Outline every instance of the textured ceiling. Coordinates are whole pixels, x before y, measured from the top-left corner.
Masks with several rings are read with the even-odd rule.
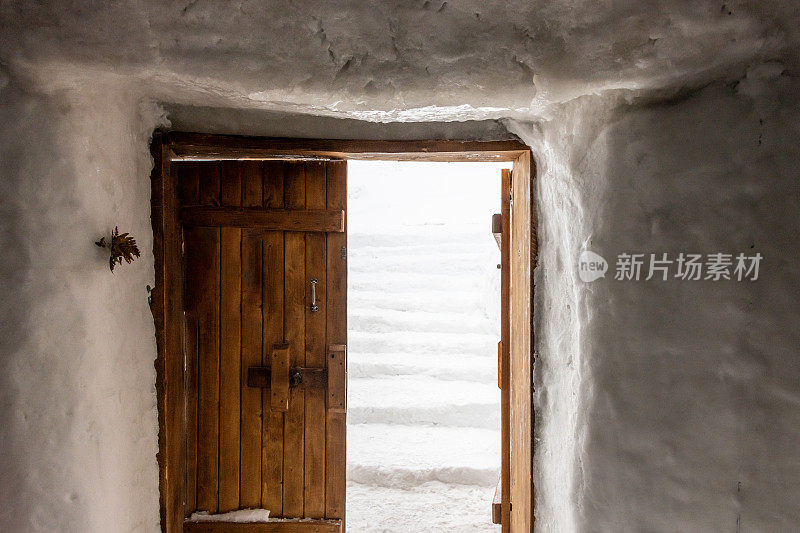
[[[122,1],[51,1],[5,2],[0,9],[0,57],[7,67],[51,79],[56,84],[77,72],[111,73],[140,82],[156,96],[192,104],[229,105],[342,116],[378,121],[408,121],[536,115],[553,103],[610,89],[659,90],[699,85],[716,78],[741,75],[751,62],[796,56],[800,15],[795,2],[607,1],[363,1],[215,1],[167,2],[152,0]]]

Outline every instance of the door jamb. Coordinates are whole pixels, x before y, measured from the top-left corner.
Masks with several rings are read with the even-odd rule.
[[[154,319],[157,347],[155,366],[159,432],[158,451],[161,530],[170,533],[182,532],[184,517],[186,410],[184,362],[183,299],[183,278],[177,185],[170,172],[171,162],[184,160],[267,159],[317,159],[424,161],[514,161],[511,242],[511,277],[511,359],[520,363],[516,369],[520,382],[530,384],[529,390],[513,390],[514,364],[511,368],[511,398],[523,398],[531,412],[511,412],[512,422],[523,426],[521,433],[513,423],[512,428],[525,440],[523,457],[512,457],[511,488],[513,501],[515,493],[531,495],[523,501],[516,501],[510,523],[503,524],[503,531],[533,531],[533,481],[531,476],[533,455],[532,369],[533,339],[532,325],[533,269],[536,263],[536,231],[532,195],[535,173],[535,164],[528,146],[516,140],[486,141],[423,140],[405,141],[337,140],[268,138],[156,131],[151,146],[154,166],[151,176],[151,214],[156,283],[151,293],[151,308]]]

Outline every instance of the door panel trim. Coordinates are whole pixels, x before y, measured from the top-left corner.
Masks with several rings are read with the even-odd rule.
[[[303,520],[282,520],[273,522],[255,523],[211,522],[184,521],[183,531],[190,533],[340,533],[342,529],[342,521],[336,520],[315,520],[305,519]]]
[[[222,226],[236,228],[250,228],[266,231],[327,232],[344,232],[344,210],[308,209],[274,209],[252,208],[230,208],[210,206],[189,206],[180,208],[180,222],[185,226],[200,226],[209,227]]]
[[[296,139],[255,137],[179,132],[168,132],[168,142],[174,160],[270,159],[274,158],[291,159],[343,159],[435,161],[513,161],[529,150],[528,146],[516,140],[482,141],[462,140],[423,140],[401,141],[368,140]]]

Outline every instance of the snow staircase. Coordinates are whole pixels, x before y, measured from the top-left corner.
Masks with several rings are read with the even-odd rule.
[[[348,347],[349,367],[348,402],[348,531],[498,531],[491,523],[491,501],[499,473],[500,451],[499,390],[497,386],[497,346],[499,335],[496,313],[499,302],[499,254],[486,224],[455,233],[447,225],[425,226],[403,235],[350,234],[349,239]]]

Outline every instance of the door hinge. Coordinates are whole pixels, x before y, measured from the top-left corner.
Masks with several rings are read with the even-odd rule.
[[[342,260],[347,258],[347,253],[346,246],[342,246],[340,252]]]

